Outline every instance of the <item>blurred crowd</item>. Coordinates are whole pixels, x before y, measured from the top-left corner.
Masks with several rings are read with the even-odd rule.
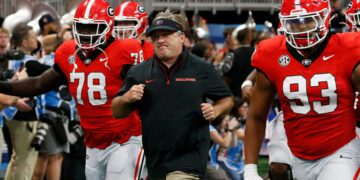
[[[62,179],[67,180],[74,179],[78,180],[85,179],[85,148],[83,136],[74,102],[66,86],[62,86],[42,95],[29,98],[11,96],[0,94],[1,120],[2,132],[0,132],[0,150],[3,139],[7,144],[9,156],[9,162],[4,179],[40,179],[55,180]],[[257,31],[255,22],[250,13],[247,21],[235,28],[229,28],[222,32],[225,40],[221,46],[215,44],[210,38],[205,19],[196,14],[189,24],[193,25],[185,32],[186,38],[184,45],[193,53],[214,66],[216,70],[226,83],[234,96],[235,104],[231,111],[227,116],[215,119],[209,126],[210,131],[211,145],[209,149],[209,158],[207,169],[206,179],[243,179],[244,167],[243,146],[245,123],[247,116],[249,103],[248,94],[242,95],[242,85],[246,80],[248,76],[254,69],[251,65],[251,57],[257,44],[261,41],[278,35],[277,26],[264,21],[264,29]],[[73,39],[72,22],[61,24],[59,18],[49,14],[43,14],[38,20],[36,26],[40,28],[39,32],[32,26],[26,23],[16,24],[13,29],[0,28],[0,80],[16,80],[39,75],[54,64],[54,51],[65,41]],[[332,0],[333,9],[332,13],[333,17],[331,25],[332,32],[342,32],[347,31],[348,27],[344,13],[348,2],[337,0]],[[148,21],[150,25],[152,15],[150,15]],[[273,111],[278,111],[274,105]]]

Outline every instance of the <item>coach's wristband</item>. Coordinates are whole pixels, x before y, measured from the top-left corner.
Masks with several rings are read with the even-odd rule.
[[[248,80],[246,80],[242,83],[241,88],[242,89],[247,86],[251,86],[252,88],[253,84],[252,81]]]

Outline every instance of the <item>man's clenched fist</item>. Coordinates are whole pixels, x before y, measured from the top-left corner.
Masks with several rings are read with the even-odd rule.
[[[124,94],[125,100],[125,101],[129,103],[133,103],[142,99],[144,93],[144,89],[145,85],[144,84],[141,84],[137,85],[133,85],[130,89],[129,91]]]
[[[202,103],[201,105],[201,109],[203,116],[207,121],[211,121],[215,119],[216,117],[215,111],[213,106],[211,104],[207,103]]]

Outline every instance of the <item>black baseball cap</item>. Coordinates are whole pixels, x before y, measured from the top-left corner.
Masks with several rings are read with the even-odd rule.
[[[161,18],[154,20],[151,25],[146,32],[147,37],[148,36],[151,36],[155,31],[160,30],[176,31],[180,31],[183,32],[184,30],[182,26],[182,25],[175,21],[170,19],[164,18]]]
[[[54,22],[56,20],[49,14],[45,14],[42,16],[41,17],[38,22],[41,30],[43,29],[46,24]]]

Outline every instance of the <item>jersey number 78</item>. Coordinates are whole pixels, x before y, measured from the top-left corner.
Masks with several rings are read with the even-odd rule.
[[[105,88],[106,86],[106,81],[105,76],[103,73],[95,72],[90,73],[85,79],[85,73],[81,73],[75,72],[77,73],[70,73],[70,82],[75,84],[75,80],[78,80],[78,86],[76,92],[76,99],[78,103],[79,104],[83,105],[84,103],[83,99],[82,98],[82,89],[84,88],[84,84],[86,83],[88,88],[87,90],[88,100],[89,98],[89,103],[93,105],[102,105],[106,103],[107,101],[107,96]],[[96,93],[100,94],[100,98],[95,98],[95,93]],[[94,84],[95,81],[99,82],[97,83],[99,84]],[[86,82],[84,81],[87,80]]]

